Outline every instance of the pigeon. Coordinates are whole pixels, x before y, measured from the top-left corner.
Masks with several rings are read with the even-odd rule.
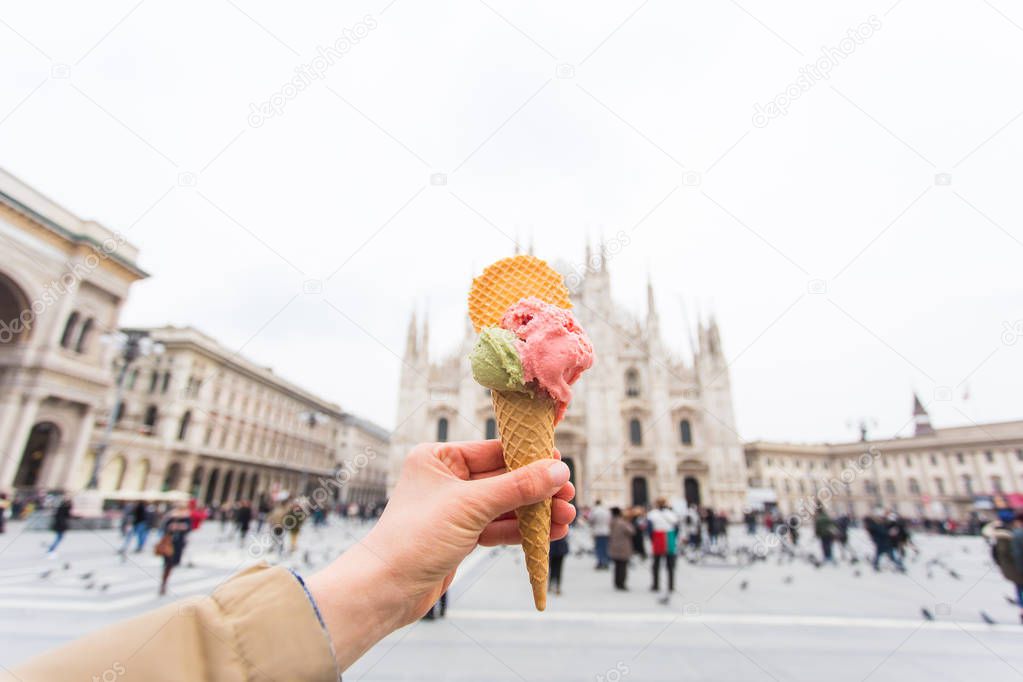
[[[992,625],[996,624],[996,621],[989,616],[988,614],[983,611],[980,611],[980,615],[982,620],[987,624]]]
[[[65,562],[62,567],[62,569],[66,571],[69,570],[70,570],[71,566],[69,562]]]
[[[46,579],[47,578],[51,575],[52,571],[52,569],[48,570],[47,570],[42,573],[38,576],[42,579]]]
[[[95,582],[89,582],[85,587],[85,589],[90,590],[94,588],[96,584]]]
[[[927,609],[922,607],[921,612],[921,613],[925,619],[929,621],[933,621],[934,617],[932,613]]]
[[[740,584],[740,590],[746,590],[748,587],[748,582],[747,580],[743,580]]]
[[[93,576],[93,572],[90,571],[79,575],[78,577],[83,580],[87,580],[91,578]]]
[[[783,581],[785,585],[786,584],[792,584],[793,582],[793,576],[790,575],[785,577]]]
[[[111,586],[108,584],[104,584],[100,587],[100,591],[103,592],[107,591],[107,589]]]
[[[960,580],[961,578],[960,574],[959,574],[955,571],[949,568],[948,572],[950,576],[951,577],[957,580]]]
[[[670,599],[670,592],[663,597],[658,599],[658,603],[665,606],[669,605]]]
[[[1004,596],[1005,600],[1012,606],[1018,606],[1017,601],[1013,598],[1009,596]]]
[[[861,571],[858,569],[856,569],[853,573],[854,577],[858,577],[857,578],[861,577]]]

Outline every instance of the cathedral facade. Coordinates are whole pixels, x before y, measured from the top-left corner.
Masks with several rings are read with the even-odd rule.
[[[573,312],[588,333],[595,348],[596,363],[575,385],[567,416],[556,430],[556,445],[571,468],[579,505],[590,505],[599,499],[610,505],[651,504],[657,497],[715,508],[737,518],[746,504],[748,480],[743,446],[736,430],[729,373],[715,320],[700,321],[688,353],[664,344],[652,285],[647,284],[647,309],[641,318],[613,303],[606,255],[587,253],[584,272],[560,266],[572,291]],[[419,325],[414,314],[409,325],[401,375],[398,414],[392,441],[390,486],[394,484],[406,453],[418,442],[496,438],[496,430],[489,392],[474,382],[467,358],[476,337],[467,319],[461,346],[446,358],[429,358],[428,320]]]

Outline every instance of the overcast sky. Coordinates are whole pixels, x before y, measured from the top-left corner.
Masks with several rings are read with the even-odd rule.
[[[192,324],[280,374],[388,427],[395,421],[399,364],[410,310],[430,311],[432,352],[446,354],[460,340],[471,273],[532,237],[540,257],[581,264],[585,239],[625,232],[630,243],[610,260],[614,292],[621,304],[642,314],[648,271],[655,285],[666,337],[683,349],[683,311],[716,310],[731,371],[741,436],[801,441],[851,437],[850,419],[875,417],[880,436],[905,428],[916,389],[940,426],[1020,418],[1023,369],[1023,87],[1023,10],[1006,0],[863,2],[516,2],[492,0],[308,3],[132,0],[106,3],[21,3],[0,9],[0,165],[77,213],[127,234],[152,277],[134,287],[122,321],[135,325]],[[295,78],[310,82],[299,91],[285,86]]]

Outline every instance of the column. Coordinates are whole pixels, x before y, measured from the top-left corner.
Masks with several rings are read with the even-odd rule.
[[[7,446],[7,455],[3,460],[0,470],[0,488],[5,489],[11,488],[16,474],[19,463],[39,409],[41,401],[31,397],[26,399],[15,427],[11,433],[11,437]]]
[[[9,393],[0,398],[0,468],[6,460],[7,450],[11,443],[11,431],[21,410],[22,402],[20,391],[16,386],[9,386]]]
[[[47,486],[73,490],[79,483],[75,478],[89,445],[94,426],[95,408],[91,405],[86,405],[82,411],[81,418],[77,432],[67,448],[62,443],[60,450],[66,454],[60,467],[52,467]]]

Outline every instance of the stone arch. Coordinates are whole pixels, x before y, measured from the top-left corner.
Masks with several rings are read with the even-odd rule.
[[[95,323],[94,317],[88,317],[83,324],[77,338],[77,341],[75,345],[75,352],[82,354],[88,352]]]
[[[151,461],[147,458],[143,458],[137,463],[136,468],[134,484],[135,489],[139,491],[143,491],[147,489],[148,480],[151,469]]]
[[[179,484],[181,475],[181,464],[178,462],[171,462],[166,469],[161,488],[164,491],[176,490]]]
[[[71,312],[66,320],[60,343],[61,347],[68,349],[72,347],[78,327],[80,316],[78,311]]]
[[[26,442],[13,484],[15,488],[37,488],[42,482],[42,472],[48,459],[52,458],[60,444],[61,432],[59,428],[54,422],[45,421],[36,424],[32,429]]]
[[[0,271],[0,346],[10,344],[21,343],[29,338],[34,322],[34,314],[31,309],[29,299],[24,290],[15,280]],[[24,323],[28,316],[28,324]]]
[[[99,489],[106,491],[116,491],[121,490],[124,482],[124,478],[126,467],[126,461],[123,455],[119,454],[104,463],[99,473]]]

